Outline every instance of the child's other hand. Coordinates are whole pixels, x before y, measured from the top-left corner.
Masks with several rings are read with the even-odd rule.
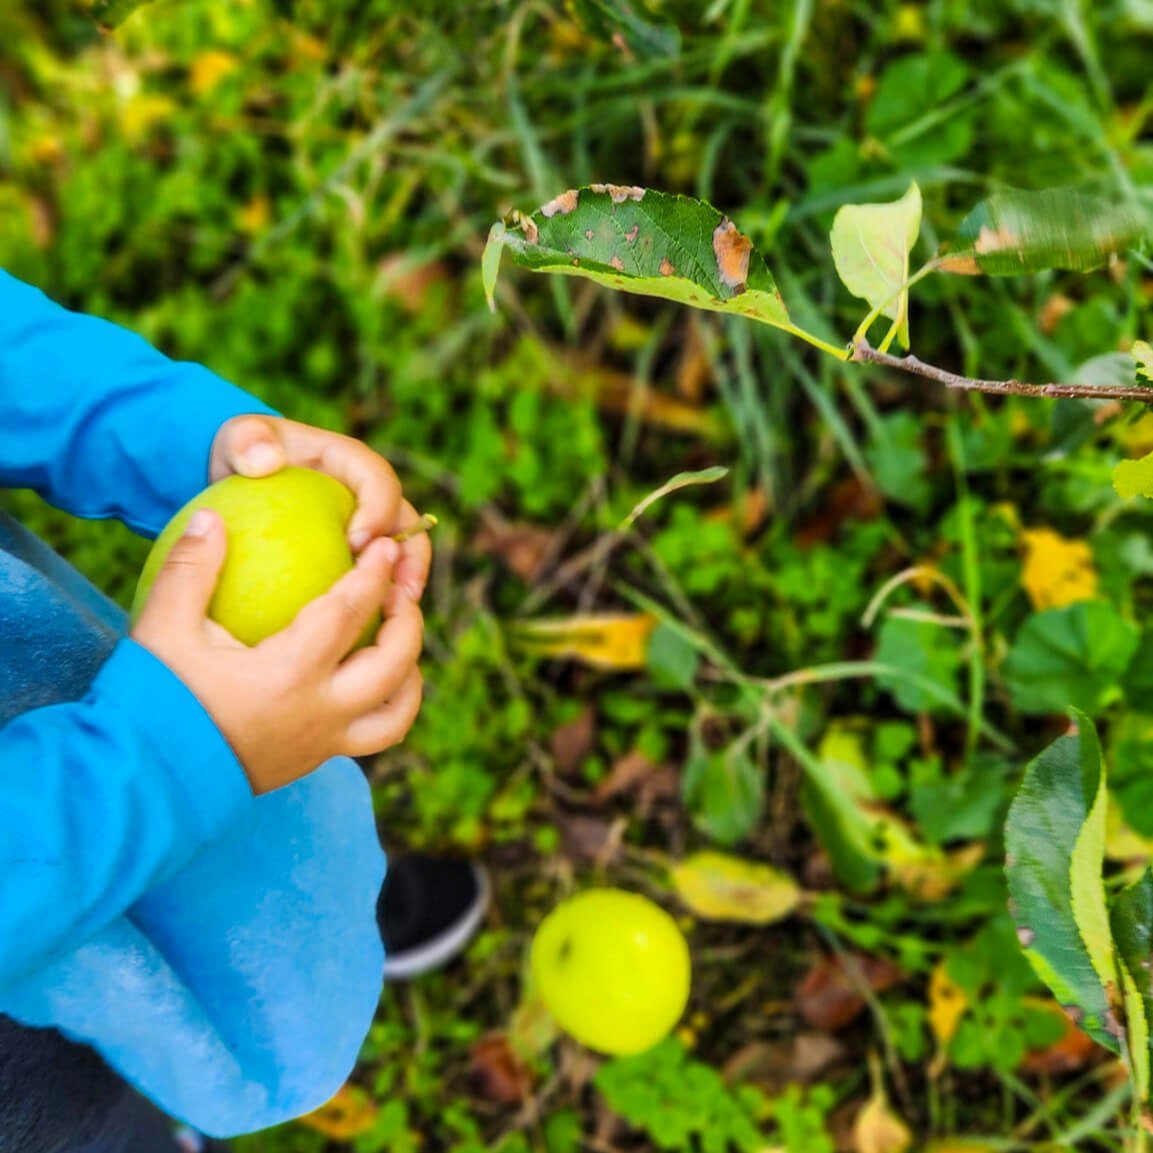
[[[357,508],[349,526],[349,541],[354,553],[359,553],[376,537],[389,536],[419,524],[419,514],[403,497],[399,481],[389,463],[365,444],[353,438],[278,417],[247,415],[231,419],[217,431],[210,456],[210,479],[213,483],[235,473],[251,477],[265,476],[288,464],[323,471],[344,483],[357,497]],[[432,547],[426,533],[418,533],[401,544],[393,579],[419,601],[428,577]]]
[[[389,581],[399,567],[400,546],[387,538],[375,540],[361,550],[355,567],[322,596],[310,602],[287,628],[250,649],[205,615],[227,552],[226,530],[217,513],[198,510],[158,574],[131,636],[166,664],[184,682],[210,714],[244,767],[255,793],[263,793],[292,782],[334,755],[366,756],[401,742],[414,721],[421,703],[422,683],[417,663],[422,646],[423,619],[415,599]],[[384,621],[373,645],[348,655],[373,615],[383,607]]]

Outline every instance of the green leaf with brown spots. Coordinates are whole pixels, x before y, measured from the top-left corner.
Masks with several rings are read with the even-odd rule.
[[[830,237],[833,259],[837,272],[845,286],[853,295],[865,299],[871,307],[894,321],[896,335],[905,349],[909,347],[908,293],[909,257],[919,235],[922,216],[922,200],[919,187],[914,181],[904,196],[894,202],[843,206],[834,217]]]
[[[614,289],[671,300],[703,309],[743,316],[812,339],[791,323],[786,306],[764,259],[730,219],[704,201],[635,187],[596,184],[563,193],[530,215],[514,212],[491,231],[482,264],[491,307],[501,251],[507,248],[518,265],[536,271],[585,277]],[[825,349],[841,357],[842,350],[829,347]]]
[[[624,48],[633,59],[643,62],[676,59],[680,54],[681,36],[676,26],[650,11],[637,0],[567,0],[568,9],[590,34],[606,42],[614,43]]]
[[[1136,206],[1068,189],[1054,189],[1037,191],[1004,190],[977,204],[959,227],[956,243],[935,262],[939,270],[958,274],[1017,275],[1055,269],[1083,272],[1099,268],[1149,234],[1149,218]]]
[[[1096,731],[1089,717],[1072,710],[1077,732],[1059,738],[1030,763],[1005,826],[1006,870],[1013,915],[1027,959],[1057,999],[1094,1040],[1114,1052],[1121,1053],[1123,1034],[1119,1018],[1120,992],[1103,882],[1105,771]]]

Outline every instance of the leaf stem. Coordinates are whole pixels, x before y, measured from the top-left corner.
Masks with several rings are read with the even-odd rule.
[[[1153,403],[1153,388],[1137,386],[1096,386],[1059,383],[1034,384],[1015,380],[990,380],[966,377],[924,362],[912,355],[897,357],[873,348],[866,340],[856,340],[852,346],[849,361],[860,363],[871,363],[927,378],[943,385],[947,388],[1001,395],[1018,395],[1035,397],[1131,400]]]
[[[935,258],[926,263],[874,308],[861,322],[853,339],[854,344],[866,342],[868,332],[872,325],[883,313],[885,309],[921,280],[939,267],[939,260]],[[901,317],[899,315],[883,344],[881,351],[886,351],[900,324]]]
[[[791,324],[778,326],[785,331],[841,361],[848,361],[854,358],[853,348],[835,345],[825,341],[811,333]]]

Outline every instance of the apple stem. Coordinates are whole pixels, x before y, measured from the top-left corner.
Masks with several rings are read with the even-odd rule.
[[[423,514],[417,524],[411,527],[393,535],[392,539],[398,543],[402,543],[422,533],[430,532],[438,523],[438,518],[431,514]]]

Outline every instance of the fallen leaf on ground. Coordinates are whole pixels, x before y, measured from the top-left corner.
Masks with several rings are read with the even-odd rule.
[[[550,738],[551,751],[558,770],[561,774],[570,775],[578,771],[595,746],[597,725],[595,707],[586,704],[575,718],[557,727]]]
[[[527,1099],[533,1088],[533,1077],[530,1069],[514,1050],[506,1033],[500,1029],[483,1035],[471,1048],[470,1075],[478,1095],[489,1100],[505,1104],[519,1103]]]
[[[955,1035],[968,1004],[964,990],[952,980],[947,971],[946,961],[942,960],[935,966],[930,977],[928,992],[928,1007],[927,1016],[931,1031],[942,1049],[947,1047]]]
[[[897,967],[884,959],[863,955],[850,958],[859,974],[850,975],[839,957],[829,956],[818,960],[808,971],[796,990],[795,1001],[798,1012],[811,1028],[834,1032],[851,1023],[867,1006],[859,987],[862,981],[875,992],[885,991],[899,983],[903,975]]]
[[[473,541],[473,547],[480,555],[494,557],[528,585],[534,584],[543,570],[544,564],[557,541],[557,533],[553,530],[526,523],[499,523],[491,519],[484,519]]]
[[[892,1108],[887,1099],[882,1086],[878,1083],[868,1101],[858,1115],[854,1124],[853,1136],[856,1153],[905,1153],[912,1146],[913,1136],[911,1130]]]
[[[715,851],[703,851],[690,855],[671,869],[672,881],[680,899],[693,914],[709,920],[730,921],[759,925],[769,924],[789,916],[798,906],[802,893],[796,882],[785,873],[770,866]]]
[[[1064,1031],[1055,1042],[1043,1048],[1030,1051],[1021,1062],[1020,1071],[1035,1075],[1056,1076],[1075,1072],[1082,1069],[1098,1057],[1106,1055],[1106,1051],[1081,1030],[1056,1003],[1042,998],[1029,997],[1024,1000],[1031,1008],[1049,1012],[1062,1023]]]
[[[347,1083],[325,1104],[298,1119],[299,1124],[321,1133],[335,1141],[349,1141],[371,1128],[377,1118],[377,1107],[364,1089]]]
[[[657,618],[650,614],[603,614],[521,622],[510,626],[511,637],[518,646],[538,657],[565,658],[607,671],[633,671],[645,668],[649,641],[658,624]]]
[[[642,752],[634,749],[615,761],[606,777],[599,782],[594,792],[594,800],[598,803],[603,803],[623,793],[630,792],[663,766],[653,761]]]
[[[1035,610],[1040,611],[1069,605],[1083,600],[1094,599],[1098,593],[1098,578],[1092,551],[1087,542],[1065,538],[1048,528],[1024,529],[1020,535],[1025,554],[1021,583]]]

